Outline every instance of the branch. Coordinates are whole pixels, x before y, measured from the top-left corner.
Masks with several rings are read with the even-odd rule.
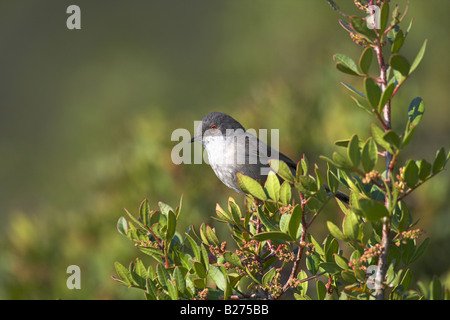
[[[297,253],[296,259],[292,268],[291,273],[288,279],[282,288],[281,292],[274,298],[276,299],[280,298],[289,288],[291,284],[292,281],[296,275],[299,267],[305,246],[301,245],[303,246],[299,246],[299,249]],[[302,218],[302,234],[300,240],[300,244],[301,244],[305,243],[306,237],[307,226],[305,218],[305,216],[303,213]],[[303,193],[299,192],[301,200],[301,203],[302,211],[305,212],[305,207],[306,201],[305,203]]]
[[[333,8],[333,10],[337,11],[338,13],[345,17],[349,17],[349,15],[348,15],[343,12],[342,12],[338,6],[335,2],[331,0],[327,0],[328,4]]]
[[[384,217],[383,221],[381,245],[381,253],[378,260],[378,266],[375,277],[375,283],[379,283],[381,286],[376,288],[375,297],[378,301],[384,299],[384,287],[381,285],[385,277],[387,266],[387,260],[389,244],[390,226],[390,221],[389,217]],[[380,70],[380,77],[381,91],[384,92],[387,86],[387,78],[386,72],[387,70],[382,50],[383,44],[381,37],[378,36],[377,42],[374,48],[377,58]],[[383,109],[383,114],[385,126],[384,125],[385,132],[391,129],[391,97],[387,102]],[[386,151],[386,163],[385,161],[387,175],[385,181],[387,185],[391,185],[391,179],[393,171],[393,155]],[[386,191],[385,202],[385,206],[389,212],[390,204],[389,196]]]

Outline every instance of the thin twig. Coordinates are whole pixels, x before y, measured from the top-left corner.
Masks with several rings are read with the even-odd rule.
[[[344,13],[344,12],[341,11],[339,7],[335,2],[331,0],[327,0],[328,4],[333,8],[333,10],[337,11],[339,14],[345,17],[349,17],[349,15]]]
[[[378,261],[378,266],[375,277],[375,283],[379,283],[380,287],[376,288],[375,297],[378,301],[384,299],[384,287],[381,285],[385,277],[387,266],[387,260],[389,243],[390,227],[390,221],[389,217],[384,217],[383,221],[381,245],[381,252]],[[382,50],[383,46],[383,43],[380,36],[378,36],[376,45],[374,46],[380,70],[380,76],[379,76],[381,87],[381,91],[384,92],[387,86],[387,70]],[[391,153],[386,150],[386,168],[387,174],[384,182],[389,186],[390,185],[393,171],[393,165],[395,162]],[[391,129],[391,97],[387,102],[383,109],[384,126],[385,132]],[[386,189],[385,206],[389,212],[390,204],[390,198]]]
[[[293,280],[297,273],[301,260],[305,246],[301,245],[303,246],[300,246],[293,266],[291,270],[291,273],[288,279],[282,288],[282,290],[280,294],[275,298],[278,298],[282,296],[289,288],[292,280]],[[307,226],[305,218],[305,217],[304,213],[302,216],[302,233],[300,241],[301,244],[305,243],[306,237]],[[301,205],[303,213],[304,212],[305,210],[305,206],[304,197],[302,193],[300,192]]]

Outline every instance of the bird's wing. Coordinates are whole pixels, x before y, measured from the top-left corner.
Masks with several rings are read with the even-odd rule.
[[[266,177],[261,173],[261,166],[268,168],[270,167],[268,163],[270,159],[279,159],[286,163],[290,169],[292,174],[296,176],[296,163],[284,154],[269,146],[250,133],[246,132],[245,135],[245,144],[241,142],[238,146],[240,148],[245,148],[245,156],[247,165],[239,167],[242,173],[251,177],[256,180],[260,179],[263,183]],[[349,197],[345,194],[339,191],[333,196],[347,203],[349,202]],[[331,191],[327,185],[324,186],[327,192],[331,195]],[[248,165],[248,163],[258,163],[254,165]],[[268,170],[266,174],[268,174]]]
[[[250,133],[246,132],[245,135],[245,152],[247,163],[259,163],[264,166],[269,166],[268,163],[270,159],[277,159],[281,160],[287,164],[291,170],[291,171],[295,176],[296,168],[296,164],[288,157],[282,153],[261,141],[255,136]]]

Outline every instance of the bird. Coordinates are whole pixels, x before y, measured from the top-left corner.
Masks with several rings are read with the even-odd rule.
[[[294,176],[296,176],[296,163],[284,154],[275,149],[263,142],[254,135],[246,130],[239,122],[229,115],[221,112],[212,112],[204,116],[199,126],[198,125],[196,134],[189,142],[200,142],[207,152],[209,164],[220,181],[228,187],[241,194],[245,194],[239,186],[237,179],[237,173],[240,173],[260,182],[264,185],[269,171],[274,171],[270,168],[269,159],[278,159],[286,163]],[[339,199],[348,203],[348,196],[338,191],[334,196]],[[324,185],[326,191],[331,194],[329,187]]]

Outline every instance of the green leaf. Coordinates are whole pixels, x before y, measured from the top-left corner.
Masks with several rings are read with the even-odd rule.
[[[224,275],[220,269],[220,268],[217,267],[211,264],[208,272],[208,276],[209,275],[216,285],[220,290],[225,291],[226,287],[226,280]]]
[[[140,227],[140,228],[145,229],[145,227],[142,223],[142,222],[137,219],[125,208],[124,209],[131,221]]]
[[[242,264],[241,259],[236,255],[228,251],[224,253],[224,259],[228,262],[242,269],[244,269],[243,265]]]
[[[166,216],[164,215],[159,211],[153,211],[151,215],[149,225],[153,227],[153,225],[157,224],[160,225],[165,225],[166,223]]]
[[[326,296],[327,290],[325,284],[321,281],[317,281],[316,283],[317,295],[317,299],[320,300],[324,300]]]
[[[411,263],[415,261],[421,257],[424,253],[428,247],[430,240],[430,238],[426,238],[420,245],[416,250],[413,255],[411,259],[410,260]]]
[[[381,7],[380,18],[380,25],[379,34],[383,34],[385,30],[389,16],[389,3],[384,1]]]
[[[410,271],[411,270],[407,269],[401,280],[400,285],[403,287],[404,291],[408,290],[411,280],[411,276]]]
[[[353,16],[351,17],[350,18],[350,23],[354,30],[361,34],[365,36],[370,40],[376,38],[376,34],[373,30],[368,28],[367,25],[366,21],[361,17],[357,16]]]
[[[157,300],[157,289],[151,278],[147,278],[146,281],[146,289],[147,299],[150,300]]]
[[[425,40],[422,46],[417,55],[412,63],[410,68],[409,73],[410,74],[417,68],[421,61],[423,57],[425,52],[428,39],[425,39]]]
[[[316,274],[318,270],[318,266],[320,262],[320,260],[317,254],[314,254],[306,256],[306,265],[307,269],[310,273],[314,275]]]
[[[396,219],[398,221],[398,225],[397,227],[399,234],[407,229],[409,223],[410,217],[409,211],[406,205],[403,201],[398,201],[395,207],[394,208],[393,215]],[[392,226],[395,228],[395,225]]]
[[[170,297],[170,299],[174,300],[178,300],[178,291],[176,287],[175,281],[173,280],[168,280],[167,283],[167,291]]]
[[[349,22],[345,21],[346,20],[339,19],[338,21],[342,28],[347,31],[347,32],[352,33],[355,31]]]
[[[269,159],[269,164],[273,171],[274,171],[282,178],[287,181],[289,181],[293,182],[295,179],[291,171],[286,163],[280,160],[276,159]]]
[[[117,226],[117,228],[118,232],[126,236],[127,234],[128,228],[128,224],[126,219],[122,216],[118,219]]]
[[[138,258],[137,258],[132,269],[131,273],[133,278],[140,288],[145,288],[146,285],[147,271],[142,261]]]
[[[414,132],[416,127],[420,122],[424,112],[424,105],[423,100],[419,97],[415,97],[411,102],[408,108],[408,121],[406,126],[405,133],[402,140],[402,147],[405,147],[409,142]]]
[[[190,235],[186,233],[186,236],[190,244],[190,246],[194,254],[194,256],[199,262],[201,259],[201,252],[199,247],[195,241]]]
[[[317,185],[316,190],[320,190],[324,185],[324,183],[322,174],[317,165],[316,164],[315,169],[316,183]]]
[[[377,144],[385,149],[391,153],[393,153],[393,151],[391,148],[390,144],[384,140],[384,136],[385,132],[380,128],[374,124],[371,124],[371,128],[372,136]]]
[[[416,127],[411,127],[410,129],[406,129],[402,138],[401,145],[402,148],[404,148],[409,142],[412,136],[415,131]]]
[[[405,38],[401,29],[399,29],[395,36],[391,49],[391,53],[397,53],[403,45]]]
[[[301,235],[302,231],[301,222],[303,214],[301,207],[298,203],[294,208],[289,221],[288,230],[289,235],[294,239],[298,239]]]
[[[415,244],[413,240],[406,240],[405,242],[401,244],[402,253],[401,258],[403,262],[407,264],[411,263],[411,260],[415,252]]]
[[[377,110],[381,95],[381,90],[380,88],[373,78],[369,77],[364,78],[364,83],[365,93],[370,104],[372,108]]]
[[[232,293],[233,288],[233,284],[231,284],[230,279],[226,274],[226,272],[224,272],[225,282],[225,289],[223,295],[223,299],[225,300],[229,300],[230,296]]]
[[[350,169],[351,167],[351,166],[345,157],[340,154],[341,153],[335,152],[334,152],[332,156],[333,160],[333,164],[339,168],[346,169]]]
[[[324,256],[325,254],[324,250],[323,249],[314,237],[310,234],[308,234],[308,236],[310,240],[310,242],[314,245],[314,249],[319,255]]]
[[[340,268],[344,269],[344,270],[349,268],[348,263],[349,263],[347,259],[344,257],[337,254],[335,254],[334,257],[336,263]]]
[[[300,190],[301,191],[305,193],[313,193],[317,191],[317,184],[313,177],[303,175],[299,177],[299,184],[296,184],[296,188],[297,186]]]
[[[397,32],[401,29],[400,28],[398,25],[394,25],[394,19],[391,24],[391,28],[387,34],[387,37],[390,43],[392,44],[395,40]],[[392,15],[393,19],[395,15],[396,10],[397,11],[398,11],[398,7],[396,7]]]
[[[334,224],[333,222],[329,221],[327,221],[327,225],[328,229],[333,237],[339,240],[343,240],[344,241],[346,240],[346,236],[344,234],[339,228],[339,227]]]
[[[175,267],[173,274],[174,280],[175,278],[176,286],[177,288],[180,293],[184,293],[186,289],[186,281],[182,271],[181,270],[179,266]]]
[[[417,184],[419,180],[419,169],[416,164],[414,160],[409,160],[404,168],[403,173],[403,179],[406,183],[409,188],[414,188]]]
[[[165,235],[166,241],[170,242],[172,239],[175,233],[176,225],[176,218],[174,212],[171,210],[169,210],[168,213],[167,223],[167,227]]]
[[[267,200],[267,197],[260,183],[250,177],[238,172],[237,175],[237,181],[240,189],[245,193],[253,196],[261,200]]]
[[[424,104],[422,98],[418,97],[417,97],[413,99],[409,105],[408,110],[408,123],[407,128],[409,128],[417,126],[420,122],[424,113]]]
[[[364,100],[361,98],[356,97],[356,99],[354,96],[350,96],[353,101],[355,102],[358,107],[366,111],[370,114],[373,114],[373,109],[369,105],[367,100]]]
[[[255,276],[255,274],[254,276],[246,265],[245,269],[250,278],[256,283],[256,284],[261,285],[261,284]]]
[[[261,221],[268,231],[279,231],[279,230],[270,220],[266,215],[261,207],[258,207],[257,212],[258,210],[258,215]]]
[[[378,158],[378,151],[377,146],[373,138],[369,137],[367,141],[365,142],[362,153],[362,165],[366,173],[370,172],[375,166],[377,162]]]
[[[194,286],[194,288],[196,287],[200,289],[204,289],[206,286],[206,280],[202,278],[194,278],[193,277],[192,282]]]
[[[357,280],[355,276],[353,271],[348,270],[344,270],[341,272],[341,276],[344,281],[349,284],[353,284],[353,283],[357,282]]]
[[[157,265],[157,277],[159,282],[163,287],[167,286],[167,283],[170,277],[168,272],[163,265],[161,263]]]
[[[229,222],[233,221],[229,214],[217,203],[216,206],[216,213],[219,219]]]
[[[138,249],[145,254],[149,255],[150,256],[159,262],[162,263],[163,261],[161,257],[164,255],[160,250],[155,248],[149,247],[138,246]]]
[[[347,154],[354,168],[357,168],[359,165],[361,156],[360,153],[359,144],[359,140],[358,135],[354,134],[351,139],[347,150]]]
[[[339,181],[336,176],[336,170],[332,164],[328,163],[327,176],[327,180],[330,191],[334,194],[337,192],[339,185]]]
[[[334,259],[333,255],[337,253],[338,253],[339,248],[339,244],[336,239],[330,236],[329,236],[325,239],[324,244],[325,255],[325,259],[328,263],[330,261],[334,261]]]
[[[261,281],[263,286],[266,286],[270,284],[276,273],[276,268],[272,267],[264,274]]]
[[[442,170],[445,165],[447,161],[445,151],[445,150],[443,147],[437,151],[435,159],[432,166],[432,173],[435,174]]]
[[[147,225],[150,212],[150,208],[149,203],[147,199],[146,199],[142,201],[142,202],[139,209],[139,216],[141,219],[141,220],[144,225]]]
[[[321,268],[325,271],[324,272],[334,275],[332,274],[336,274],[342,271],[342,269],[334,262],[323,262],[319,264],[319,268]]]
[[[432,167],[430,163],[425,160],[420,160],[418,163],[419,172],[419,176],[420,180],[426,180],[430,175]]]
[[[219,245],[219,241],[215,233],[215,229],[208,225],[206,225],[206,236],[208,240],[209,243],[217,246]]]
[[[283,205],[287,205],[290,203],[292,195],[291,186],[288,181],[284,181],[281,186],[280,191],[280,201]]]
[[[430,300],[441,300],[442,298],[442,286],[440,281],[436,275],[434,275],[432,281],[431,281],[429,286]]]
[[[293,241],[294,239],[288,234],[284,233],[280,231],[269,231],[267,232],[262,232],[257,234],[253,236],[253,239],[258,241],[273,240],[289,241]]]
[[[369,46],[365,48],[360,58],[359,63],[359,67],[361,71],[365,74],[367,74],[369,70],[371,64],[373,53],[373,51],[371,47]]]
[[[342,85],[351,92],[357,95],[360,99],[364,99],[365,100],[367,99],[365,94],[355,89],[349,85],[343,82],[341,82]]]
[[[359,199],[358,203],[365,217],[366,217],[368,221],[375,222],[384,217],[389,215],[389,213],[386,208],[382,203],[370,199],[366,199],[362,198],[364,199]]]
[[[267,177],[266,183],[265,184],[265,188],[270,198],[276,201],[279,201],[280,195],[280,183],[278,178],[275,173],[276,172],[270,171]]]
[[[205,266],[200,262],[198,261],[193,261],[193,266],[196,273],[201,279],[206,278],[207,274]]]
[[[344,218],[343,221],[343,232],[346,238],[348,238],[352,240],[356,240],[358,238],[359,230],[359,223],[358,219],[356,215],[353,211],[350,210]]]
[[[394,69],[398,71],[405,77],[409,74],[410,70],[410,65],[406,58],[398,54],[393,54],[390,59],[389,61],[389,65]]]
[[[296,169],[295,180],[298,181],[300,176],[303,174],[302,166],[303,162],[301,161],[300,160],[297,164]],[[304,160],[303,158],[302,160]]]
[[[377,106],[378,113],[381,113],[383,109],[391,97],[396,85],[394,84],[396,83],[392,82],[391,83],[390,82],[382,93],[380,101],[378,107]]]
[[[228,209],[230,212],[234,222],[239,225],[241,223],[240,220],[242,216],[241,213],[239,206],[236,204],[235,200],[231,197],[229,197],[228,204]]]
[[[301,164],[302,171],[304,175],[307,175],[309,171],[309,166],[307,158],[304,156],[303,156],[300,162]]]
[[[123,282],[123,283],[129,287],[133,286],[134,283],[135,285],[135,282],[132,277],[130,271],[124,266],[118,262],[117,261],[114,263],[115,269],[117,274]]]
[[[158,207],[159,205],[162,214],[167,217],[169,211],[173,211],[174,212],[173,208],[169,205],[161,201],[159,202],[158,203]]]
[[[354,71],[347,66],[341,63],[336,63],[336,68],[340,71],[347,74],[352,75],[360,75]]]
[[[302,294],[305,294],[307,292],[308,286],[308,281],[303,281],[297,286],[297,290],[300,290]],[[306,279],[308,277],[305,271],[301,269],[297,275],[297,279],[300,280]]]
[[[354,61],[352,59],[345,55],[341,54],[336,54],[332,57],[336,63],[336,68],[342,72],[353,75],[359,75],[360,73],[358,67]]]
[[[204,223],[202,223],[199,229],[200,233],[200,237],[203,243],[208,244],[206,245],[210,245],[209,241],[206,235],[206,224]]]
[[[400,138],[393,130],[389,130],[383,135],[383,139],[390,145],[390,149],[395,151],[396,150],[400,149],[401,143]]]
[[[412,27],[414,21],[414,17],[413,16],[407,28],[405,33],[405,37],[408,35]]]
[[[285,213],[287,214],[282,214],[279,220],[279,228],[281,232],[287,233],[288,232],[289,222],[292,214],[291,214]]]
[[[179,204],[176,208],[175,211],[176,217],[178,220],[178,217],[180,213],[182,208],[183,199],[183,195],[182,193],[180,199]]]
[[[165,300],[163,301],[173,300],[173,299],[168,293],[168,291],[164,290],[161,290],[157,291],[157,300]]]

